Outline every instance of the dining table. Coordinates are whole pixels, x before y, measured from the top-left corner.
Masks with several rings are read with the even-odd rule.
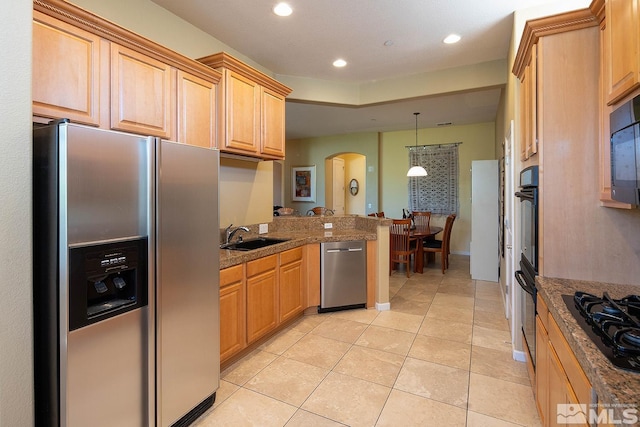
[[[417,252],[415,256],[414,271],[422,274],[424,269],[424,258],[423,241],[425,240],[434,239],[436,235],[442,231],[443,227],[428,225],[425,226],[417,225],[411,229],[410,236],[411,239],[415,239],[417,247]]]

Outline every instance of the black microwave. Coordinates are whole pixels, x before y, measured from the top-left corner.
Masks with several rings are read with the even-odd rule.
[[[640,205],[640,94],[614,110],[610,115],[611,143],[611,195],[613,200],[636,205]]]

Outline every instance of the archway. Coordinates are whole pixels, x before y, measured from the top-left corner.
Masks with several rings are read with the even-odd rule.
[[[346,153],[337,153],[325,158],[325,204],[327,208],[333,209],[340,206],[341,201],[344,210],[344,214],[349,214],[366,215],[366,156],[357,153],[348,152]],[[336,170],[342,164],[344,169],[342,171]]]

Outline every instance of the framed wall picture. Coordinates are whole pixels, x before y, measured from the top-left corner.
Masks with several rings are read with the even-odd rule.
[[[316,184],[315,179],[315,165],[309,166],[292,167],[292,201],[298,201],[315,202],[315,188]]]

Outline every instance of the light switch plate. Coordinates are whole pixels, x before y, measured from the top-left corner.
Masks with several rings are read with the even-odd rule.
[[[269,233],[268,232],[268,224],[259,224],[259,234]]]
[[[325,229],[332,229],[332,223],[325,223],[324,226]]]

